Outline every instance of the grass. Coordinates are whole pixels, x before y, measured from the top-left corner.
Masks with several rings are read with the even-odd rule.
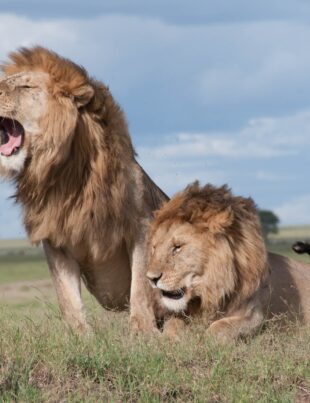
[[[28,281],[49,278],[49,273],[46,261],[41,248],[37,247],[31,247],[27,240],[0,240],[0,284],[10,283],[20,281]]]
[[[33,246],[32,248],[28,240],[22,239],[0,239],[0,250],[13,250],[15,251],[23,249],[35,249]]]
[[[308,254],[300,255],[296,254],[287,243],[279,243],[281,242],[274,244],[269,244],[267,249],[271,252],[279,254],[302,262],[309,263],[310,265],[310,258]]]
[[[272,240],[276,240],[280,241],[287,240],[289,241],[294,240],[292,241],[299,240],[310,240],[310,226],[298,226],[280,227],[280,228],[277,234],[270,234],[269,238]]]
[[[188,327],[178,343],[172,343],[162,338],[130,337],[127,313],[107,312],[100,308],[89,295],[85,293],[86,305],[95,330],[93,335],[86,338],[80,338],[67,329],[61,318],[51,283],[47,278],[48,270],[40,250],[21,243],[16,248],[13,241],[0,246],[0,299],[2,303],[0,310],[0,402],[60,402],[100,401],[119,402],[253,402],[310,402],[310,331],[296,323],[288,324],[284,331],[280,329],[276,321],[269,322],[263,331],[254,338],[222,347],[206,337],[204,325],[195,321]],[[291,254],[288,244],[279,242],[272,246],[287,255]]]
[[[298,255],[292,250],[291,246],[297,241],[310,241],[310,226],[297,226],[293,227],[281,227],[277,234],[270,234],[269,236],[268,249],[272,252],[278,253],[300,261],[306,262],[310,263],[309,255]]]
[[[0,313],[0,321],[6,325],[0,335],[0,393],[2,402],[23,401],[31,402],[46,401],[95,402],[99,401],[132,402],[190,401],[203,402],[285,402],[300,401],[304,397],[310,396],[310,334],[304,329],[288,328],[286,333],[279,334],[275,324],[270,324],[264,332],[251,340],[221,347],[205,336],[203,327],[199,324],[193,324],[177,344],[159,338],[146,340],[142,338],[129,337],[129,333],[126,314],[115,314],[105,315],[105,320],[95,322],[96,334],[87,339],[80,338],[67,331],[54,308],[46,308],[41,318],[29,318],[16,312],[12,317],[5,307]]]
[[[9,257],[1,258],[0,275],[0,284],[2,284],[20,281],[28,281],[40,279],[49,278],[49,273],[47,265],[45,259],[42,257],[17,257]]]

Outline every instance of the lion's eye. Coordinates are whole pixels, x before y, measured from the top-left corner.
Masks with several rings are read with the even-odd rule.
[[[181,244],[175,244],[174,246],[173,244],[172,253],[175,254],[177,253],[181,250],[182,246]]]
[[[20,85],[19,88],[24,89],[29,89],[34,88],[29,85]]]

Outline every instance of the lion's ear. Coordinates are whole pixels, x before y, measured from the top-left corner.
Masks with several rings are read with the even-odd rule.
[[[224,210],[216,213],[208,217],[207,222],[207,226],[210,231],[214,233],[218,233],[222,232],[227,228],[233,223],[234,215],[232,210],[230,206]]]
[[[72,93],[75,102],[78,108],[82,107],[88,104],[93,97],[94,95],[94,90],[92,86],[88,85],[82,85],[74,90]]]

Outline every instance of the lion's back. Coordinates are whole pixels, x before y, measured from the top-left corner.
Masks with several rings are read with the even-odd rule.
[[[269,253],[269,261],[271,269],[271,278],[272,294],[270,310],[272,314],[280,314],[284,313],[290,317],[299,318],[310,324],[310,264],[303,263],[284,256],[278,255],[273,253]]]

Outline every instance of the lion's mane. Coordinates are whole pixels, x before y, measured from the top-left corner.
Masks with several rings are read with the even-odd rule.
[[[208,260],[207,256],[212,254],[223,260],[227,259],[223,254],[220,248],[216,248],[217,240],[224,236],[228,242],[231,253],[227,256],[234,261],[225,262],[228,266],[232,263],[235,271],[235,286],[233,290],[226,293],[222,301],[223,305],[213,308],[221,310],[234,309],[253,295],[268,275],[267,253],[263,237],[259,218],[255,204],[251,198],[247,198],[234,196],[226,185],[218,188],[209,184],[201,187],[197,181],[176,195],[158,211],[150,229],[150,241],[160,227],[168,228],[177,223],[190,223],[197,232],[212,236],[214,249],[210,251],[207,246],[203,252]],[[210,293],[215,292],[212,288],[212,284],[205,284],[205,295],[201,295],[203,305],[205,300],[210,300]],[[207,270],[211,270],[214,277],[219,276],[219,268],[216,264],[212,267],[208,265]],[[196,256],[192,255],[192,261],[187,265],[194,264]]]
[[[126,121],[122,111],[113,99],[108,88],[102,84],[90,78],[83,68],[64,58],[44,48],[37,47],[30,49],[23,49],[10,55],[11,61],[2,68],[7,76],[27,71],[41,71],[49,74],[49,101],[48,112],[41,123],[40,131],[32,145],[32,156],[26,161],[27,167],[16,180],[17,187],[16,200],[24,205],[26,229],[33,243],[45,238],[50,240],[55,247],[71,244],[76,245],[86,241],[94,256],[100,252],[93,249],[99,245],[110,245],[104,250],[108,254],[110,248],[118,245],[124,233],[134,231],[133,224],[138,214],[136,202],[128,203],[136,196],[132,194],[130,164],[134,159],[135,153],[128,133]],[[73,99],[78,107],[73,108]]]

